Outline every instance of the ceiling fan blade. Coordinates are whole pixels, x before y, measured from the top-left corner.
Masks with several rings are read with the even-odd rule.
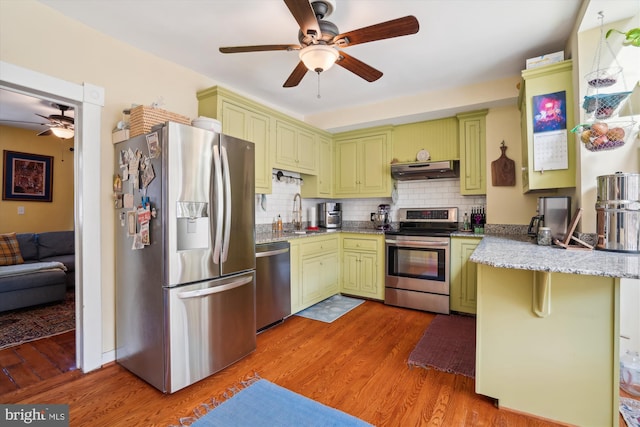
[[[30,124],[46,126],[50,124],[47,123],[45,123],[26,121],[16,120],[6,119],[0,119],[0,122],[5,123],[11,123]]]
[[[50,117],[49,115],[49,120],[56,123],[57,124],[61,125],[66,124],[73,124],[74,122],[74,118],[72,117],[61,115],[51,115]]]
[[[333,40],[341,47],[349,46],[385,39],[408,35],[417,33],[419,29],[419,24],[416,18],[412,15],[388,21],[351,31],[337,35]],[[341,39],[345,39],[345,44],[340,43]]]
[[[33,113],[36,115],[47,120],[49,120],[49,117],[47,116],[42,115],[37,113]]]
[[[223,47],[219,48],[220,53],[231,53],[255,52],[264,51],[281,51],[298,50],[302,47],[298,45],[284,44],[277,45],[263,45],[247,46],[227,47]]]
[[[309,1],[310,0],[284,0],[291,13],[299,25],[301,32],[305,35],[312,35],[319,40],[321,36],[320,26],[319,25],[313,9]]]
[[[351,56],[350,56],[343,52],[339,51],[340,56],[336,63],[337,64],[359,76],[369,82],[375,81],[382,77],[383,73],[376,69]]]
[[[46,130],[41,132],[36,135],[37,136],[48,136],[53,134],[53,133],[50,128]]]
[[[293,87],[297,86],[305,75],[308,70],[302,61],[300,61],[295,68],[291,74],[283,85],[283,87]]]

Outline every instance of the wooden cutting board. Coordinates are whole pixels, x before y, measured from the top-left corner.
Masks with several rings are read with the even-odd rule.
[[[491,163],[492,183],[493,186],[515,186],[515,162],[507,157],[506,152],[507,148],[503,140],[500,148],[502,152],[501,156],[496,160]]]

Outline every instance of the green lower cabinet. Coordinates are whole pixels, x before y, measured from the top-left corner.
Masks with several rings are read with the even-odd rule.
[[[346,294],[380,300],[384,300],[384,236],[370,236],[364,237],[359,234],[342,234],[342,244],[341,292]]]
[[[338,235],[328,236],[321,236],[290,240],[291,304],[292,315],[339,292],[340,284],[340,265],[338,239]]]
[[[471,255],[481,241],[481,237],[451,237],[451,260],[450,283],[450,307],[451,311],[473,314],[476,314],[477,294],[477,265],[469,260]]]

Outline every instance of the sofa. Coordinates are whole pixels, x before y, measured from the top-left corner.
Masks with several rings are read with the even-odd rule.
[[[54,231],[39,233],[13,233],[0,235],[0,312],[64,300],[67,289],[75,289],[75,262],[74,231]]]

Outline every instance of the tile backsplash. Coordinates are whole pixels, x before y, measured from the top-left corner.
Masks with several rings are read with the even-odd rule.
[[[396,203],[392,203],[392,198],[338,199],[302,199],[303,222],[308,221],[308,208],[316,208],[317,203],[328,201],[342,202],[343,221],[369,221],[371,212],[375,212],[379,204],[390,204],[392,221],[397,221],[397,209],[402,208],[433,207],[459,207],[460,222],[465,211],[469,212],[473,206],[484,206],[486,202],[486,196],[460,196],[460,180],[456,178],[446,179],[409,181],[400,181],[396,182],[398,196]],[[256,224],[269,224],[280,214],[284,223],[292,222],[293,202],[295,194],[300,192],[301,185],[297,181],[290,182],[278,181],[274,178],[272,185],[272,194],[264,195],[256,195]],[[299,178],[299,174],[286,171],[286,175]]]

